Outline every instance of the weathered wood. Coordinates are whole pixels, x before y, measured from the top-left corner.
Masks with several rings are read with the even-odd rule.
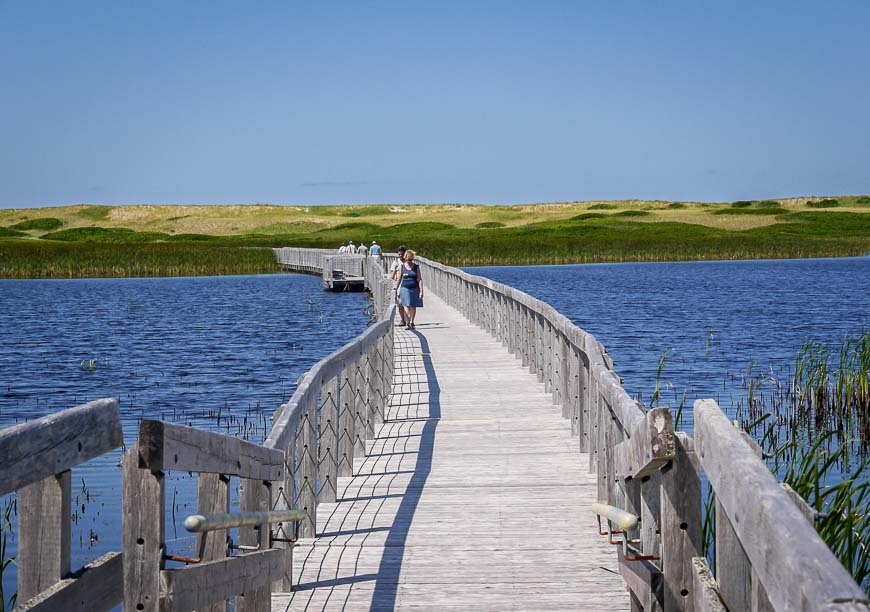
[[[338,439],[339,415],[338,411],[339,395],[339,383],[337,378],[322,382],[321,392],[319,425],[318,462],[318,476],[319,480],[318,503],[330,503],[336,501],[336,485],[338,474]]]
[[[163,474],[139,467],[141,460],[137,443],[124,454],[122,461],[122,528],[124,592],[124,610],[148,611],[155,612],[159,609],[160,571],[163,566],[163,544],[165,540],[165,491]]]
[[[70,572],[71,471],[63,472],[25,486],[18,491],[19,525],[19,544],[17,557],[18,577],[18,596],[24,602],[56,584]]]
[[[339,477],[353,475],[353,463],[355,452],[356,439],[355,428],[356,422],[354,406],[354,377],[353,372],[355,368],[353,361],[345,364],[341,377],[342,382],[339,394],[339,436],[338,473]]]
[[[143,467],[156,471],[177,470],[204,473],[212,473],[267,480],[279,480],[283,479],[284,461],[282,451],[265,447],[233,437],[204,430],[152,420],[143,420],[140,424],[139,444]]]
[[[221,474],[207,473],[199,473],[197,487],[197,511],[199,515],[224,514],[229,512],[229,478]],[[197,549],[202,562],[218,561],[227,557],[228,549],[228,529],[219,529],[196,534]],[[221,601],[202,608],[207,612],[226,612],[228,601]]]
[[[272,549],[194,565],[178,569],[162,571],[160,575],[163,595],[162,608],[166,610],[201,610],[213,603],[228,599],[245,592],[267,587],[282,576],[286,563],[285,558],[290,552],[286,549]]]
[[[317,496],[316,487],[317,461],[315,413],[315,402],[313,398],[302,414],[299,426],[300,430],[297,446],[297,468],[299,472],[297,476],[297,484],[298,490],[295,502],[296,507],[305,510],[310,518],[299,525],[299,537],[315,537]]]
[[[868,599],[799,510],[762,461],[758,459],[713,400],[697,400],[694,407],[695,444],[704,470],[752,566],[758,574],[775,609],[823,609],[837,602],[851,602],[857,606],[868,606]],[[747,504],[747,490],[752,492],[752,502]],[[796,582],[794,576],[802,577]]]
[[[621,547],[616,547],[619,565],[619,572],[629,589],[642,605],[644,612],[662,611],[663,607],[662,594],[662,575],[658,568],[650,561],[644,560],[630,561],[625,559]]]
[[[691,558],[703,556],[703,546],[701,530],[701,484],[698,461],[694,454],[693,440],[681,432],[676,434],[675,456],[670,466],[663,468],[661,486],[661,549],[665,610],[690,611],[694,600],[694,577]]]
[[[728,608],[734,610],[749,610],[751,606],[751,568],[749,560],[737,534],[724,508],[718,498],[715,503],[715,574],[720,593]]]
[[[0,496],[16,491],[24,486],[50,477],[121,446],[123,437],[117,399],[102,399],[55,413],[25,423],[0,430],[0,465],[4,466],[0,474]]]
[[[108,612],[123,600],[123,575],[122,552],[110,552],[102,556],[68,578],[64,579],[35,597],[24,602],[14,609],[20,612],[54,612],[61,611]]]
[[[693,599],[692,604],[695,612],[728,612],[728,608],[725,605],[719,593],[716,581],[711,573],[706,560],[702,557],[691,558],[693,582]]]
[[[649,556],[660,556],[660,537],[661,485],[661,473],[657,471],[640,479],[640,535],[643,554]]]
[[[271,504],[270,486],[267,482],[256,480],[242,479],[239,500],[239,507],[241,512],[265,512],[272,509]],[[270,609],[271,603],[271,584],[266,584],[257,589],[251,588],[239,595],[236,600],[236,611],[241,612],[257,612]],[[270,548],[270,524],[263,524],[255,526],[240,527],[238,531],[239,544],[247,546],[259,546],[260,551]],[[286,581],[292,584],[292,548],[288,548],[284,557],[288,562],[281,576],[276,582],[282,582]],[[280,525],[275,525],[276,530],[280,529]]]
[[[673,428],[671,412],[669,408],[654,408],[647,412],[644,419],[637,424],[630,434],[630,438],[618,446],[615,455],[617,474],[622,478],[643,478],[658,470],[673,459],[675,454],[675,436]]]

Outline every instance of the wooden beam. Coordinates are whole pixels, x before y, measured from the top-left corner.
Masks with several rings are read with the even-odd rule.
[[[629,439],[617,446],[615,456],[617,476],[622,479],[629,478],[643,478],[658,470],[674,459],[676,445],[670,408],[654,408],[645,413],[643,420],[637,422],[631,431]]]
[[[20,612],[55,612],[59,611],[108,612],[123,600],[123,573],[122,552],[111,552],[102,556],[71,576],[59,582],[52,587],[27,601],[15,609]]]
[[[163,474],[139,467],[141,461],[138,444],[134,444],[122,457],[122,523],[124,602],[124,609],[129,610],[157,612],[159,608],[159,573],[163,565],[162,557],[165,539],[165,490]]]
[[[663,610],[662,591],[662,574],[652,561],[643,560],[631,561],[626,560],[621,547],[617,547],[619,571],[628,588],[642,604],[645,611]]]
[[[19,596],[24,602],[57,583],[70,572],[71,471],[65,471],[28,485],[18,491],[19,523],[18,531],[20,540],[17,559]]]
[[[664,606],[666,610],[683,612],[691,610],[694,600],[694,584],[692,558],[704,555],[701,530],[701,491],[700,466],[695,455],[692,439],[680,431],[676,435],[676,453],[672,464],[662,470],[661,495],[661,526],[662,570],[664,577]]]
[[[717,583],[713,577],[705,558],[697,557],[691,559],[693,570],[693,585],[694,597],[693,602],[695,612],[728,612],[728,608],[725,605],[718,590]]]
[[[694,406],[695,443],[700,460],[719,501],[722,505],[753,568],[758,575],[775,609],[822,609],[849,601],[855,609],[868,608],[870,601],[773,476],[767,466],[759,459],[713,400],[697,400]]]
[[[114,399],[101,399],[5,429],[0,432],[0,463],[3,467],[0,477],[0,496],[13,492],[28,484],[36,482],[57,474],[121,446],[123,438],[118,402]]]
[[[161,607],[170,610],[199,610],[215,602],[266,587],[283,575],[286,565],[285,556],[289,553],[289,549],[272,549],[252,553],[161,572]]]
[[[222,474],[265,480],[279,480],[283,478],[284,463],[283,452],[229,436],[185,426],[171,424],[153,420],[143,420],[140,424],[139,444],[143,467],[156,471],[176,470]]]

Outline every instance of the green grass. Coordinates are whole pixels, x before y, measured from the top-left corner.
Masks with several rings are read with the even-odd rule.
[[[670,210],[679,209],[685,209],[688,207],[684,204],[679,202],[673,202],[667,205],[667,209],[672,209]]]
[[[425,256],[453,265],[505,265],[563,263],[815,257],[858,255],[870,251],[870,214],[858,211],[805,209],[802,201],[784,201],[778,206],[762,199],[744,205],[654,202],[560,204],[522,207],[459,206],[405,207],[288,207],[266,206],[207,207],[75,207],[51,209],[51,216],[64,222],[64,228],[33,238],[9,229],[0,231],[3,252],[0,258],[0,275],[16,277],[238,273],[269,270],[266,256],[259,256],[253,265],[247,247],[288,246],[334,248],[351,239],[358,244],[376,240],[389,252],[403,243]],[[0,218],[10,224],[27,221],[33,213],[29,210],[0,211]],[[107,216],[105,221],[82,222],[81,213]],[[854,206],[859,196],[839,196],[846,206]],[[358,220],[343,214],[356,211],[363,213]],[[229,231],[235,224],[245,230]],[[184,259],[187,253],[192,258],[189,266]],[[128,218],[129,227],[118,226]],[[225,228],[222,236],[213,228]]]
[[[53,278],[210,275],[233,274],[254,274],[276,272],[275,259],[271,250],[245,247],[194,243],[125,243],[121,249],[118,243],[45,241],[40,240],[0,240],[0,278]]]
[[[628,210],[619,212],[613,214],[614,217],[644,217],[651,216],[651,213],[647,211],[635,210]]]
[[[6,228],[0,227],[0,238],[7,237],[20,237],[27,235],[23,232]]]
[[[840,206],[840,202],[836,199],[823,199],[818,201],[808,201],[806,204],[807,207],[814,208],[832,208]]]
[[[107,219],[114,207],[110,206],[105,206],[91,205],[79,210],[76,214],[77,217],[92,221],[99,221]]]
[[[48,231],[57,229],[63,226],[63,222],[59,219],[51,217],[41,217],[19,222],[9,227],[12,229],[26,231],[33,230]]]
[[[776,207],[769,207],[765,208],[725,208],[714,211],[714,215],[774,215],[783,214],[783,209]]]

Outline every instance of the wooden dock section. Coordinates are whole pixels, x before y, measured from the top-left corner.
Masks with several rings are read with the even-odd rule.
[[[581,610],[626,610],[630,606],[611,545],[597,533],[595,519],[589,507],[596,494],[596,478],[587,474],[588,457],[576,451],[576,439],[542,383],[492,338],[439,299],[429,295],[415,331],[398,328],[395,333],[393,390],[383,423],[379,425],[365,455],[355,460],[354,477],[339,478],[337,502],[318,505],[317,539],[302,539],[294,552],[294,592],[272,595],[272,610]]]

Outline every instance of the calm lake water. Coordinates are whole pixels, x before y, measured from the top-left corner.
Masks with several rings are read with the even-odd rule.
[[[315,362],[361,332],[366,327],[365,302],[359,295],[324,293],[318,278],[296,275],[238,277],[46,281],[0,281],[0,428],[102,397],[120,397],[126,442],[134,440],[140,418],[155,418],[193,425],[261,441],[272,411],[293,393],[296,380]],[[661,377],[666,389],[659,405],[677,406],[686,391],[686,425],[691,428],[691,402],[698,397],[715,397],[729,411],[743,392],[740,381],[751,360],[776,377],[784,377],[801,343],[809,338],[833,344],[870,326],[870,258],[848,259],[469,268],[471,272],[510,284],[550,303],[605,344],[629,393],[648,398],[654,389],[659,355],[672,348]],[[120,550],[120,450],[73,470],[73,568],[112,550]],[[195,488],[188,474],[172,474],[167,480],[167,501],[174,499],[175,519],[166,521],[170,553],[191,554],[192,543],[180,523],[195,510]],[[14,570],[2,580],[7,594],[15,590]]]
[[[142,279],[42,280],[22,281],[0,280],[0,428],[103,397],[120,398],[125,442],[135,440],[140,418],[162,419],[245,437],[259,444],[275,409],[293,393],[297,379],[317,361],[363,331],[367,325],[366,302],[359,294],[324,293],[319,277],[289,275]],[[120,550],[120,449],[73,470],[72,567],[76,568],[110,550]],[[175,498],[176,520],[167,522],[167,538],[185,538],[169,546],[180,555],[193,550],[180,523],[195,510],[195,487],[189,475],[172,473],[167,480],[167,501]],[[7,596],[16,590],[14,570],[4,575],[3,584]],[[7,553],[15,554],[15,540]]]
[[[870,257],[837,259],[608,264],[519,267],[474,267],[465,270],[518,288],[549,303],[604,344],[629,394],[649,399],[654,389],[660,355],[669,350],[660,383],[664,388],[659,405],[677,407],[686,393],[684,428],[691,432],[691,406],[695,399],[713,397],[733,416],[736,401],[743,396],[742,379],[753,360],[755,372],[765,372],[782,381],[786,377],[801,344],[808,338],[838,347],[846,334],[858,334],[870,327]]]

